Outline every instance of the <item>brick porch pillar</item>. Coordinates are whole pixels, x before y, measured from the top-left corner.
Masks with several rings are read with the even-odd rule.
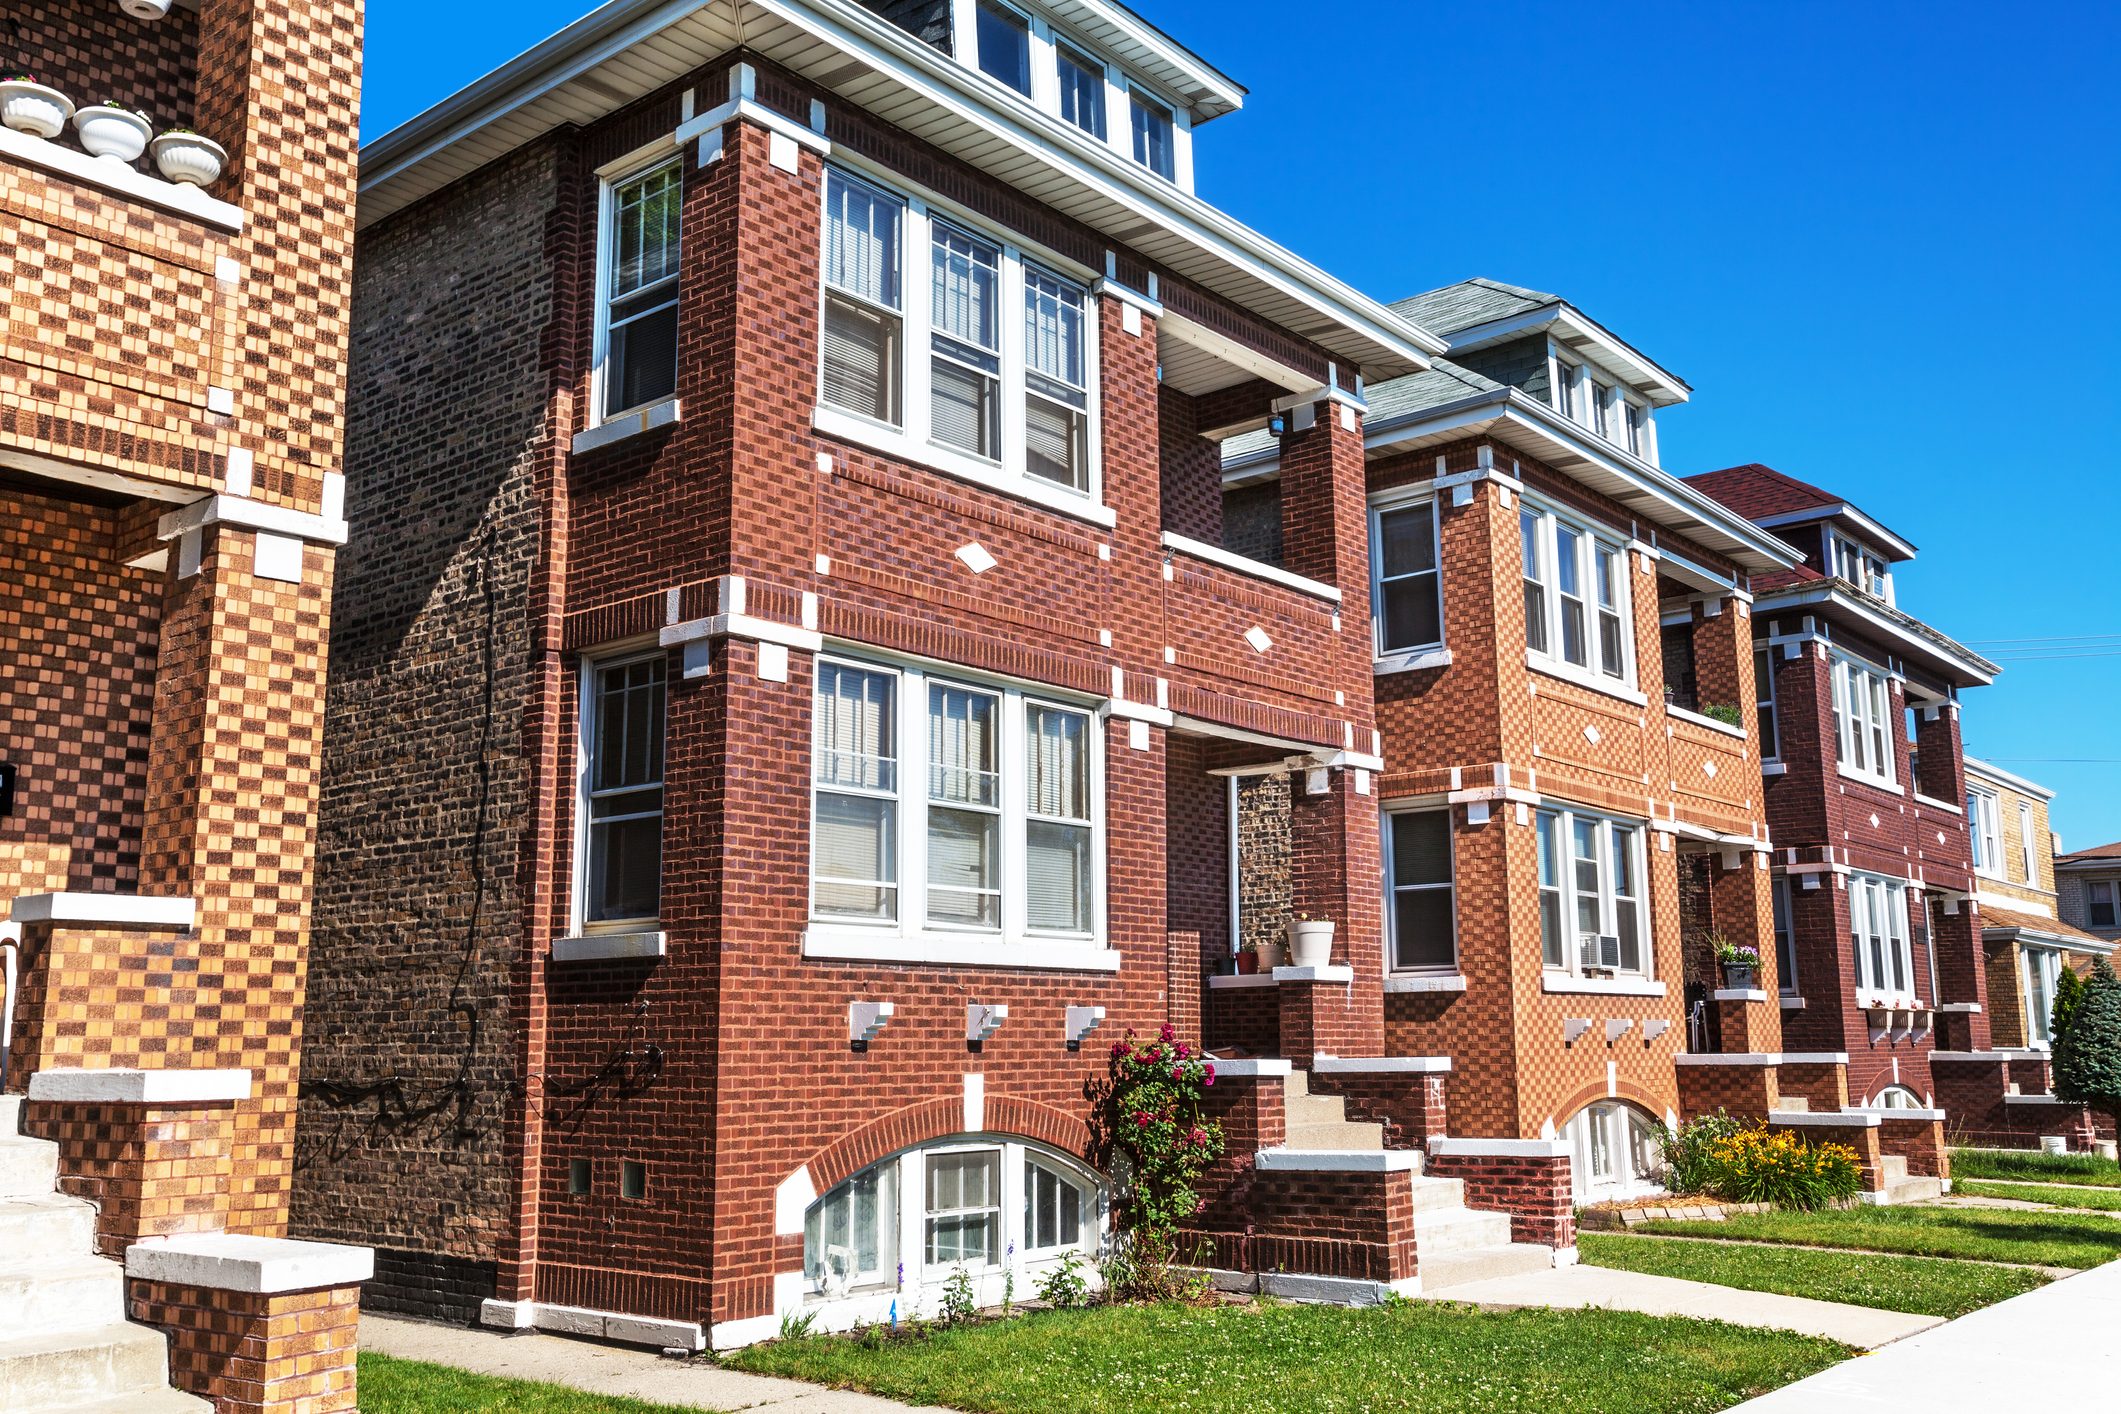
[[[1988,991],[1979,907],[1971,897],[1946,898],[1930,909],[1930,941],[1936,960],[1939,997],[1935,999],[1937,1048],[1950,1051],[1973,1052],[1989,1050],[1991,1043],[1990,1019],[1987,1014]]]
[[[1716,931],[1733,944],[1752,946],[1762,960],[1754,988],[1747,992],[1725,988],[1719,974],[1713,994],[1721,1050],[1737,1053],[1776,1053],[1782,1049],[1782,1033],[1772,920],[1772,879],[1766,854],[1730,849],[1713,853],[1709,862],[1712,908]]]

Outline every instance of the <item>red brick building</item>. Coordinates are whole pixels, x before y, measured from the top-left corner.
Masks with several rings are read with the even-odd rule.
[[[359,5],[275,0],[125,7],[107,0],[10,6],[0,42],[0,654],[0,1165],[1,1387],[19,1408],[105,1400],[132,1409],[353,1409],[355,1294],[368,1254],[286,1243],[315,842],[316,785],[335,551],[344,540],[341,471],[360,49]]]

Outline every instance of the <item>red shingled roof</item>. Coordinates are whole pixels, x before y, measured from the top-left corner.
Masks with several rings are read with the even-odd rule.
[[[2081,850],[2074,851],[2058,856],[2056,860],[2057,864],[2061,864],[2099,859],[2121,859],[2121,840]]]
[[[1749,519],[1840,504],[1844,499],[1764,465],[1755,463],[1688,476],[1687,482]]]

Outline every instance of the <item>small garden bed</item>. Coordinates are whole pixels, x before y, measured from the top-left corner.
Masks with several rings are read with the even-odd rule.
[[[2059,1267],[2089,1268],[2121,1256],[2121,1225],[2102,1215],[1989,1209],[1866,1206],[1850,1210],[1815,1212],[1774,1212],[1733,1216],[1719,1223],[1660,1221],[1643,1224],[1637,1231],[1654,1233]]]
[[[1577,1210],[1577,1224],[1580,1230],[1599,1231],[1625,1231],[1651,1221],[1667,1220],[1720,1221],[1733,1214],[1770,1211],[1769,1205],[1728,1203],[1720,1200],[1693,1195],[1665,1195],[1592,1205]]]
[[[1952,1318],[2039,1287],[2049,1279],[2039,1271],[1980,1262],[1822,1251],[1674,1238],[1580,1234],[1579,1251],[1585,1264],[1724,1286],[1907,1313]]]
[[[702,1414],[697,1410],[621,1397],[598,1395],[554,1384],[496,1378],[444,1366],[363,1352],[358,1365],[360,1408],[367,1414],[456,1414],[473,1409],[491,1414]]]
[[[1988,1179],[2012,1181],[2051,1182],[2121,1188],[2121,1164],[2095,1154],[2077,1153],[2057,1155],[2042,1152],[1977,1148],[1961,1148],[1952,1150],[1951,1163],[1954,1179]]]
[[[1719,1410],[1832,1365],[1851,1352],[1832,1342],[1699,1320],[1590,1310],[1488,1312],[1458,1306],[1403,1303],[1363,1309],[1272,1304],[1190,1306],[1168,1303],[1045,1312],[894,1338],[816,1337],[760,1345],[731,1357],[736,1368],[972,1411],[1068,1410],[1073,1414],[1210,1414],[1243,1407],[1287,1414],[1390,1410],[1515,1411],[1534,1407],[1627,1410],[1645,1414]]]

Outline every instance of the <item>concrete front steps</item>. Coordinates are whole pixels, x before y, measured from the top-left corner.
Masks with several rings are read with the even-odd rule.
[[[1467,1207],[1463,1180],[1430,1176],[1422,1172],[1425,1156],[1417,1151],[1404,1151],[1413,1171],[1415,1246],[1422,1293],[1429,1294],[1456,1285],[1552,1268],[1555,1254],[1547,1247],[1510,1241],[1510,1215]],[[1292,1068],[1283,1086],[1286,1136],[1281,1152],[1293,1156],[1318,1156],[1378,1154],[1385,1149],[1382,1124],[1347,1120],[1342,1096],[1312,1094],[1307,1071]]]
[[[1899,1155],[1883,1155],[1880,1162],[1886,1184],[1883,1193],[1876,1201],[1883,1205],[1897,1205],[1931,1200],[1941,1197],[1944,1191],[1944,1183],[1935,1177],[1909,1176],[1907,1157]]]
[[[125,1274],[120,1263],[93,1255],[94,1211],[88,1203],[56,1194],[58,1146],[20,1134],[21,1097],[0,1095],[0,1411],[67,1411],[71,1414],[177,1414],[209,1411],[208,1402],[168,1387],[168,1340],[161,1332],[125,1320]]]

